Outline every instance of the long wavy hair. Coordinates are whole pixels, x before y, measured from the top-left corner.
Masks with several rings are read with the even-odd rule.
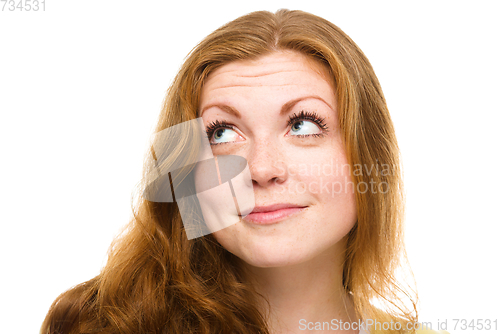
[[[416,292],[396,279],[397,268],[407,267],[403,241],[403,208],[404,200],[399,153],[394,129],[380,84],[367,58],[355,43],[340,29],[326,20],[302,11],[279,10],[275,13],[264,11],[250,13],[224,25],[208,36],[191,51],[167,93],[155,132],[197,118],[201,89],[206,78],[214,70],[235,60],[253,59],[279,50],[294,50],[326,65],[330,72],[337,99],[340,124],[348,160],[351,167],[353,184],[369,183],[384,184],[384,191],[356,191],[357,222],[348,235],[343,272],[343,287],[351,295],[358,317],[380,321],[398,321],[402,323],[417,321]],[[133,217],[120,236],[114,240],[109,250],[107,262],[99,275],[62,293],[52,304],[41,328],[41,334],[106,333],[140,334],[151,333],[232,333],[269,333],[265,316],[258,310],[256,291],[241,272],[241,260],[224,249],[211,234],[188,241],[176,203],[155,203],[138,196],[133,207]],[[145,155],[144,180],[147,180],[157,158],[153,149]],[[179,137],[175,145],[189,150],[187,139]],[[146,185],[144,181],[137,189],[141,195]],[[169,159],[177,158],[174,153]],[[385,330],[394,333],[404,332]]]

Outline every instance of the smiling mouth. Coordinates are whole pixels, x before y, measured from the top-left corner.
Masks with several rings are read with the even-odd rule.
[[[308,207],[302,206],[293,205],[289,206],[283,205],[273,205],[275,206],[261,207],[257,207],[249,214],[243,218],[244,220],[252,223],[261,225],[272,224],[276,223],[290,216],[297,214],[301,212]]]

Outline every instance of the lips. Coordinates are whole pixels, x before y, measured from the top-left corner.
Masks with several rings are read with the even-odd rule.
[[[270,224],[278,222],[292,215],[294,215],[304,210],[308,206],[303,206],[294,204],[286,203],[282,203],[265,206],[256,206],[251,213],[247,215],[244,219],[253,223],[258,224]]]

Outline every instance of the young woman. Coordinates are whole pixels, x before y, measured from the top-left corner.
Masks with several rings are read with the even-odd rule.
[[[241,156],[247,161],[255,204],[248,213],[239,208],[236,223],[189,238],[185,214],[189,209],[180,210],[178,203],[158,200],[148,192],[152,172],[160,165],[172,165],[195,149],[187,134],[168,141],[171,149],[166,158],[156,142],[145,165],[144,194],[125,233],[113,243],[107,264],[98,276],[63,293],[53,302],[40,333],[301,333],[305,331],[336,333],[411,333],[417,328],[416,297],[396,281],[395,272],[404,253],[402,234],[403,195],[398,148],[393,127],[380,85],[368,60],[352,40],[336,26],[321,18],[301,11],[280,10],[276,13],[255,12],[234,20],[209,35],[191,52],[169,90],[156,129],[158,133],[177,125],[201,118],[213,156]],[[200,170],[192,167],[186,175],[200,180]],[[213,195],[208,201],[217,202]]]

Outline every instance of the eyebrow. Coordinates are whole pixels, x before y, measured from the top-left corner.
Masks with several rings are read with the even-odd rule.
[[[323,102],[333,110],[333,107],[322,98],[316,95],[302,97],[289,101],[283,105],[280,112],[280,116],[287,114],[296,104],[304,100],[311,99],[317,99]],[[236,118],[240,119],[241,115],[238,110],[226,104],[214,103],[215,104],[210,104],[204,107],[200,113],[200,117],[203,115],[204,111],[211,108],[216,107],[227,113],[234,115]]]

